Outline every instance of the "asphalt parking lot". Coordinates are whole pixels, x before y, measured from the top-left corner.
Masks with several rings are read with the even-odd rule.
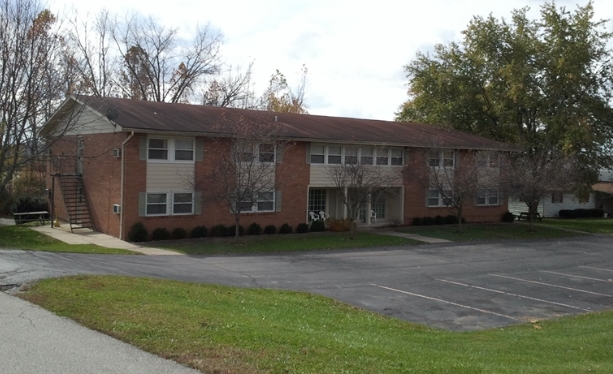
[[[297,290],[325,295],[373,311],[412,322],[455,331],[485,329],[609,309],[613,309],[613,237],[600,235],[552,240],[489,242],[465,244],[440,244],[330,252],[326,251],[273,255],[225,256],[103,256],[0,250],[0,285],[20,284],[34,279],[80,273],[113,274],[156,277],[234,286]]]

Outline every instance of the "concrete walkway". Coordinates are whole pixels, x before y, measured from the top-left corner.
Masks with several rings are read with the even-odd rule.
[[[428,237],[416,234],[405,233],[397,232],[390,230],[377,230],[376,233],[384,235],[399,237],[406,238],[422,242],[431,244],[444,243],[449,243],[452,241],[443,239]]]
[[[88,329],[68,319],[57,316],[35,305],[0,291],[0,372],[5,373],[24,374],[28,373],[51,374],[111,374],[120,373],[143,374],[195,374],[199,372],[172,361],[161,358],[103,334]]]

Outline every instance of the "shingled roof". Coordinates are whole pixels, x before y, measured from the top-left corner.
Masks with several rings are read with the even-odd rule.
[[[282,113],[254,110],[171,103],[165,103],[127,99],[80,96],[75,99],[111,119],[125,131],[216,136],[227,136],[230,130],[223,125],[233,118],[240,118],[246,122],[255,121],[267,123],[275,123],[279,130],[279,137],[299,141],[349,143],[421,147],[435,147],[460,149],[509,150],[514,149],[506,144],[454,130],[441,128],[426,124],[324,116],[305,114]]]

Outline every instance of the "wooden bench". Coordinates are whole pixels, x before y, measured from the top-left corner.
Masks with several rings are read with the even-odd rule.
[[[521,212],[517,217],[517,219],[518,221],[523,219],[528,220],[529,220],[531,214],[528,212]],[[534,213],[532,213],[532,217],[533,219],[536,218],[540,221],[542,221],[542,218],[538,212]]]
[[[35,212],[27,212],[13,213],[14,219],[16,224],[18,225],[29,222],[33,222],[38,221],[42,224],[44,224],[46,220],[50,220],[48,211],[37,211]]]

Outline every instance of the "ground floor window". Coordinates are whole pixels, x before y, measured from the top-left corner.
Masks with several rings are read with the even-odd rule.
[[[147,193],[146,202],[146,215],[167,215],[167,193]]]
[[[427,207],[439,207],[448,206],[452,205],[453,201],[453,191],[444,191],[444,193],[437,189],[429,189],[427,197]]]
[[[486,189],[488,190],[479,190],[477,196],[476,201],[476,205],[483,206],[495,206],[499,205],[499,201],[500,199],[498,190]]]
[[[193,193],[173,193],[173,215],[186,214],[193,214]]]
[[[326,189],[311,189],[309,192],[308,212],[314,212],[318,215],[320,211],[326,211]]]
[[[265,192],[259,192],[255,198],[256,202],[250,201],[240,202],[240,211],[244,213],[255,212],[271,212],[275,211],[275,191],[267,191]]]
[[[194,214],[194,192],[153,192],[151,193],[146,193],[145,202],[145,215],[148,216],[183,215]]]

